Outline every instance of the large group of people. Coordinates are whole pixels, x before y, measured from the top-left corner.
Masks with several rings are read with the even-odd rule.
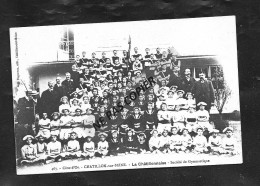
[[[226,135],[223,139],[218,135],[219,131],[215,128],[209,113],[211,107],[214,102],[214,89],[211,82],[205,78],[205,73],[201,71],[198,82],[191,75],[190,69],[185,69],[184,76],[180,76],[180,67],[178,61],[170,49],[162,53],[158,47],[155,54],[150,54],[150,50],[147,48],[143,57],[135,47],[133,56],[124,50],[122,58],[118,57],[118,51],[114,50],[111,58],[106,57],[106,53],[102,52],[102,56],[99,60],[93,52],[91,58],[86,58],[86,52],[82,52],[82,56],[77,56],[70,72],[66,73],[63,82],[61,77],[57,77],[56,82],[49,80],[48,89],[42,92],[40,97],[36,91],[27,91],[26,96],[18,100],[18,108],[17,121],[19,125],[25,126],[24,144],[21,149],[22,163],[27,164],[38,162],[59,161],[69,158],[88,158],[101,157],[132,153],[174,153],[185,152],[222,154],[224,153],[235,154],[235,141],[232,135],[233,130],[230,126],[223,131]],[[145,90],[147,78],[152,78],[152,84]]]

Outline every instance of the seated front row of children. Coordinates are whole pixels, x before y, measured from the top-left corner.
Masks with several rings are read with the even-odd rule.
[[[140,133],[136,135],[133,129],[128,128],[126,135],[124,138],[119,139],[118,135],[118,131],[115,130],[111,132],[111,138],[106,133],[102,132],[99,133],[99,141],[96,145],[92,140],[92,136],[87,136],[82,148],[81,149],[80,144],[77,138],[77,133],[73,132],[70,133],[70,141],[62,147],[61,143],[57,139],[57,135],[53,134],[51,136],[51,140],[47,145],[44,141],[43,135],[37,136],[37,144],[32,143],[34,137],[30,135],[25,136],[23,139],[27,143],[21,148],[22,156],[21,164],[44,163],[48,163],[54,161],[61,161],[65,159],[77,158],[84,159],[91,159],[97,157],[114,156],[128,154],[142,154],[151,153],[155,154],[175,153],[184,152],[182,153],[192,152],[196,154],[200,153],[225,154],[236,155],[236,141],[232,134],[234,130],[229,126],[222,131],[226,134],[223,139],[218,135],[219,131],[214,129],[208,141],[206,137],[203,134],[203,127],[198,127],[196,131],[197,135],[193,138],[189,135],[187,127],[182,130],[182,135],[178,134],[177,127],[173,126],[169,132],[166,128],[160,135],[156,129],[151,131],[151,137],[148,142],[145,133]]]

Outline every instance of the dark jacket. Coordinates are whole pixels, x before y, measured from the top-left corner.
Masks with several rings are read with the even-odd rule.
[[[201,83],[201,81],[196,81],[192,89],[192,93],[193,93],[196,100],[196,103],[203,102],[207,103],[207,108],[210,108],[211,104],[212,103],[213,103],[215,99],[214,94],[214,89],[211,81],[205,80],[204,83]]]

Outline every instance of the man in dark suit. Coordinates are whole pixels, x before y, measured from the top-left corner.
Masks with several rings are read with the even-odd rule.
[[[173,70],[173,72],[174,73],[170,74],[169,82],[167,86],[169,87],[173,86],[177,86],[178,88],[179,89],[180,89],[179,87],[181,87],[181,77],[179,75],[179,67],[177,66],[175,66]]]
[[[29,90],[31,91],[26,91],[26,96],[19,99],[18,102],[17,108],[18,108],[17,120],[20,125],[25,127],[26,129],[26,134],[33,134],[32,125],[35,121],[35,115],[38,114],[38,102],[36,98],[34,97],[38,95],[38,92]]]
[[[66,78],[62,83],[63,87],[64,85],[65,95],[70,98],[71,98],[71,93],[75,91],[75,82],[74,82],[72,78],[71,80],[71,74],[68,72],[66,72]]]
[[[54,89],[54,83],[53,81],[49,81],[48,84],[49,88],[46,90],[42,92],[41,99],[41,114],[46,112],[49,118],[51,116],[53,112],[57,112],[58,110],[59,102],[59,98],[58,91],[57,93]]]
[[[61,82],[61,77],[58,76],[56,79],[56,84],[54,86],[53,90],[57,92],[58,94],[58,99],[60,102],[60,98],[64,96],[66,96],[65,93],[64,87]]]
[[[208,105],[204,108],[208,111],[210,111],[211,105],[215,104],[214,103],[215,97],[214,93],[214,89],[211,81],[207,80],[205,77],[205,72],[201,72],[199,75],[200,79],[199,81],[196,81],[192,89],[192,93],[193,93],[196,100],[196,104],[198,104],[200,102],[204,102]]]
[[[184,90],[186,95],[187,92],[191,92],[192,88],[193,88],[194,84],[196,81],[192,76],[191,78],[191,74],[190,69],[185,69],[184,76],[181,81],[181,87],[178,89]]]

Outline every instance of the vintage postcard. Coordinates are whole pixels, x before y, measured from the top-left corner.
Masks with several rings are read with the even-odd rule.
[[[17,175],[110,170],[214,165],[243,163],[242,148],[237,59],[236,30],[235,16],[167,20],[158,20],[89,24],[10,28],[11,55],[13,86],[14,123]]]

